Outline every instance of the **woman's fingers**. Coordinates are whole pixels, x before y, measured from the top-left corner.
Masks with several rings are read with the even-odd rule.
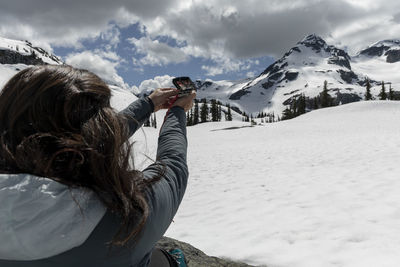
[[[193,105],[193,101],[196,96],[196,92],[194,91],[192,91],[192,93],[186,96],[178,98],[173,105],[174,106],[178,106],[182,107],[185,111],[186,112],[191,109]]]
[[[152,101],[154,105],[154,111],[158,111],[160,109],[165,108],[167,102],[170,97],[175,95],[178,94],[178,90],[174,88],[158,88],[152,94],[151,93],[149,97]]]

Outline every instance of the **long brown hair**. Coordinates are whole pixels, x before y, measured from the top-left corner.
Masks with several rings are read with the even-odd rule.
[[[148,206],[143,192],[149,182],[144,180],[141,172],[134,170],[131,165],[131,146],[128,141],[128,133],[126,119],[114,111],[110,106],[111,91],[107,85],[96,75],[86,70],[76,69],[66,65],[60,66],[47,65],[33,67],[22,70],[9,80],[0,93],[0,173],[28,173],[52,179],[70,187],[83,187],[92,189],[108,209],[122,218],[121,227],[112,240],[112,245],[124,245],[130,240],[135,238],[143,227],[148,215]]]

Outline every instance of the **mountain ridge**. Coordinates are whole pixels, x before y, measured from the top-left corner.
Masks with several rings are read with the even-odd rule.
[[[211,89],[215,88],[212,81],[207,81],[209,90],[205,92],[200,91],[199,96],[207,98],[216,98],[223,102],[227,102],[247,112],[254,113],[263,112],[281,114],[288,105],[302,94],[309,98],[316,97],[322,90],[324,80],[328,82],[329,94],[339,103],[345,103],[359,101],[364,99],[366,79],[370,81],[373,96],[378,96],[382,79],[375,79],[373,72],[364,73],[365,65],[362,69],[357,65],[365,61],[379,60],[373,57],[351,56],[344,50],[328,44],[324,39],[315,34],[310,34],[299,41],[280,58],[270,65],[256,77],[250,80],[240,88],[231,93],[224,99],[219,99]],[[383,40],[386,44],[391,42],[392,46],[385,45],[385,51],[400,51],[396,49],[399,42],[395,40]],[[400,81],[392,81],[393,77],[387,76],[384,81],[393,84],[400,85]],[[235,84],[235,81],[226,81],[226,84]],[[223,92],[225,88],[219,86],[218,90]],[[382,67],[389,68],[388,64]],[[197,83],[202,85],[201,80]],[[395,60],[394,65],[398,65]]]

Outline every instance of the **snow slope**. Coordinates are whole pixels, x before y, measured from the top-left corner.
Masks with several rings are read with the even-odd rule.
[[[292,120],[260,126],[238,128],[250,124],[239,122],[228,122],[201,124],[188,128],[189,151],[188,156],[190,179],[185,197],[178,213],[166,235],[191,243],[209,254],[241,260],[253,265],[310,267],[349,266],[353,267],[380,266],[400,266],[400,181],[398,177],[400,170],[398,162],[400,147],[400,102],[360,102],[314,111]],[[158,129],[146,128],[135,135],[137,156],[136,162],[143,167],[150,162],[144,160],[143,153],[154,159]]]
[[[48,64],[62,64],[62,60],[58,57],[50,53],[49,53],[43,49],[42,48],[33,46],[31,42],[25,41],[16,40],[0,37],[0,50],[5,50],[12,51],[24,56],[30,56],[34,54],[35,56],[39,58],[44,62]]]

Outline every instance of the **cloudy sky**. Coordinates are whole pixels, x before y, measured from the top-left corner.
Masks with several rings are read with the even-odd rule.
[[[314,32],[329,42],[347,50],[351,54],[377,41],[385,39],[400,38],[400,0],[379,1],[373,0],[192,0],[84,0],[76,1],[54,0],[13,0],[0,2],[0,36],[8,38],[28,40],[62,57],[64,61],[75,66],[89,69],[108,79],[116,79],[124,82],[128,85],[140,87],[168,85],[171,76],[189,75],[194,79],[238,79],[257,75],[305,36]]]

